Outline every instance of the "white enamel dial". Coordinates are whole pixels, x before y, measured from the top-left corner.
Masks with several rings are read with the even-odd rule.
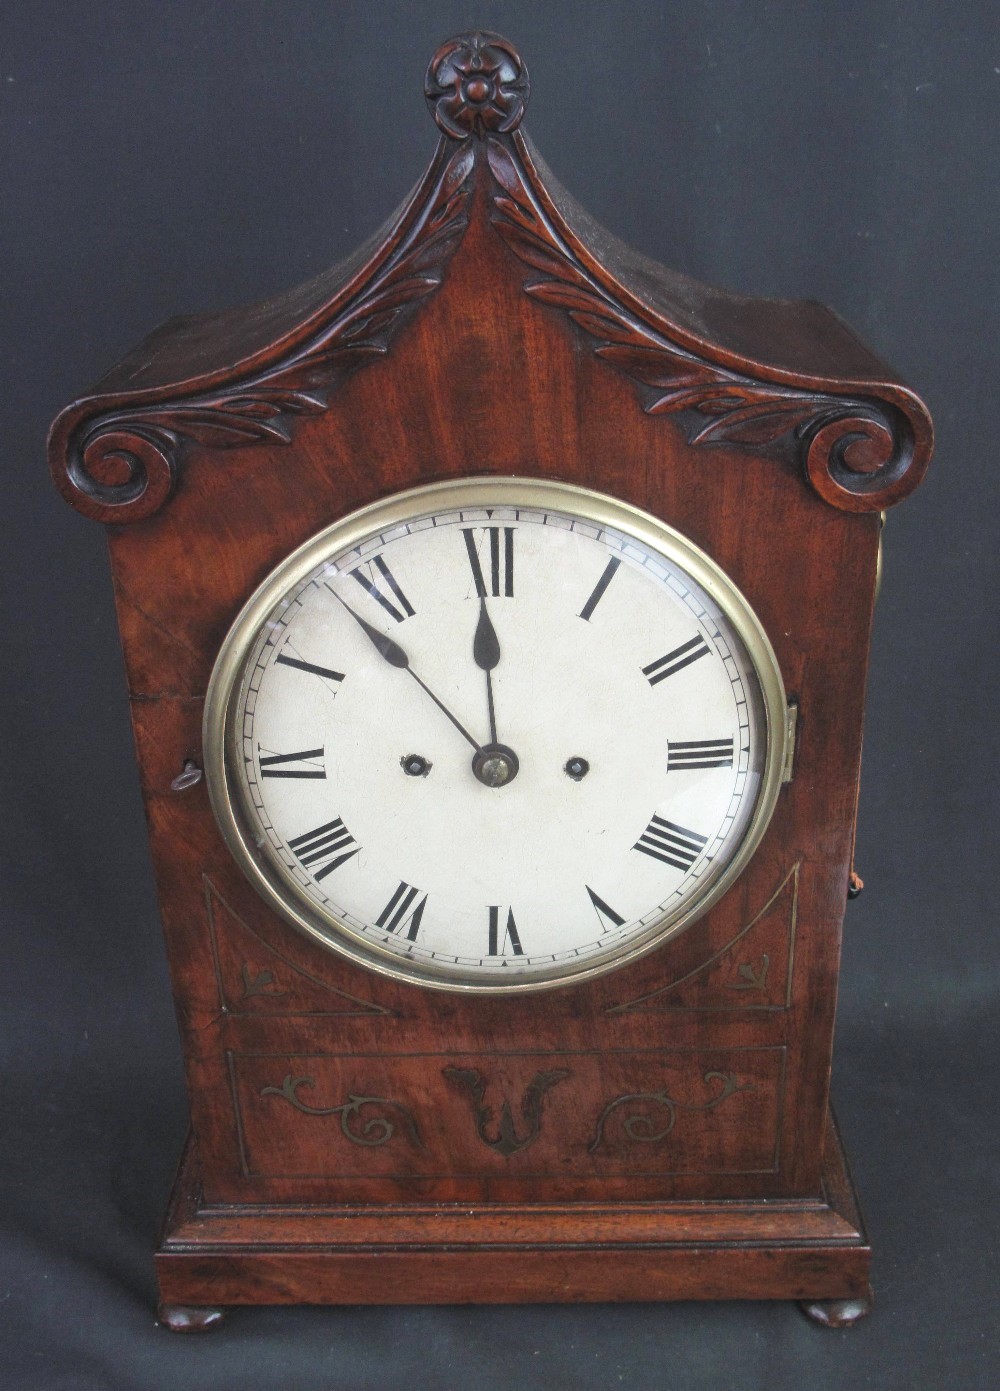
[[[475,479],[414,490],[344,520],[289,557],[252,598],[223,647],[209,692],[205,736],[210,793],[223,832],[254,883],[284,916],[331,947],[373,967],[428,985],[460,989],[540,988],[613,968],[678,930],[719,896],[756,845],[774,805],[784,748],[784,693],[769,643],[745,601],[707,557],[654,519],[584,489],[515,479]]]

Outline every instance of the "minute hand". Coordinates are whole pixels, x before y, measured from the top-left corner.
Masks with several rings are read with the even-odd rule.
[[[411,676],[474,749],[478,752],[480,745],[469,733],[461,723],[416,673],[410,665],[408,656],[398,643],[372,626],[348,604],[328,585],[329,590],[355,620],[365,633],[378,653],[391,666],[405,670]]]

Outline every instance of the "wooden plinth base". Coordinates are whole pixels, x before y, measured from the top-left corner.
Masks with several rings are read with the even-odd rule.
[[[195,1150],[188,1144],[177,1178],[156,1263],[164,1325],[181,1330],[211,1327],[225,1306],[248,1304],[386,1304],[657,1301],[725,1298],[798,1300],[811,1317],[830,1326],[846,1326],[870,1308],[870,1251],[837,1129],[831,1118],[827,1130],[822,1199],[684,1202],[358,1206],[317,1208],[286,1206],[212,1206],[201,1203]]]

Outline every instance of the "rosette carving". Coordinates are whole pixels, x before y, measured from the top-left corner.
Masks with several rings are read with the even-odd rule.
[[[450,138],[463,140],[474,134],[481,139],[488,131],[503,135],[512,131],[521,123],[529,92],[527,68],[511,43],[497,34],[480,32],[461,34],[447,41],[432,57],[425,79],[425,95],[437,125]]]
[[[129,405],[87,416],[77,406],[65,446],[58,435],[62,420],[55,427],[52,444],[56,480],[78,510],[103,522],[136,522],[155,513],[171,495],[185,448],[193,444],[214,450],[289,443],[301,418],[325,410],[329,393],[355,370],[386,355],[393,336],[413,310],[441,285],[443,272],[468,223],[467,205],[474,159],[470,148],[457,150],[440,173],[420,213],[376,273],[340,311],[305,343],[270,367],[210,391],[157,404]]]
[[[487,151],[495,185],[493,226],[516,257],[540,275],[524,283],[527,295],[566,314],[591,341],[594,353],[637,382],[646,413],[675,415],[683,426],[689,444],[700,446],[732,444],[797,453],[815,490],[835,507],[855,511],[880,510],[899,498],[920,480],[910,472],[915,456],[912,424],[902,410],[877,397],[833,395],[761,380],[711,362],[674,341],[624,305],[588,267],[552,221],[536,192],[513,145],[491,138]]]

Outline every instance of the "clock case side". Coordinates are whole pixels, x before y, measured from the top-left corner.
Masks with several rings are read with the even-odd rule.
[[[581,1199],[747,1203],[747,1232],[775,1198],[834,1212],[825,1170],[828,1082],[842,915],[851,860],[880,511],[917,485],[931,452],[926,408],[821,305],[755,301],[708,289],[644,260],[594,225],[555,183],[515,124],[442,137],[428,173],[396,218],[343,268],[252,310],[168,324],[55,421],[49,448],[56,483],[76,509],[107,524],[143,789],[191,1097],[198,1160],[184,1170],[216,1217],[228,1204],[451,1203],[546,1202],[572,1209]],[[196,776],[202,764],[201,709],[215,654],[244,599],[293,547],[349,511],[409,486],[474,473],[549,477],[610,493],[672,524],[715,558],[745,593],[772,638],[800,719],[795,771],[752,866],[704,919],[641,963],[581,987],[516,1001],[461,1001],[378,979],[323,952],[264,909],[227,855]],[[495,1114],[558,1055],[564,1071],[592,1069],[582,1096],[561,1085],[547,1095],[532,1144],[505,1156],[462,1088],[442,1080],[443,1064],[479,1072]],[[430,1170],[398,1124],[392,1145],[360,1151],[342,1096],[373,1093],[365,1067],[429,1136],[453,1146],[467,1170]],[[678,1120],[657,1167],[611,1111],[594,1160],[586,1146],[595,1121],[630,1090],[666,1096]],[[812,1293],[856,1295],[867,1276],[867,1245],[856,1221],[835,1231],[851,1274],[816,1229],[798,1233],[828,1271]],[[737,1089],[716,1107],[708,1077],[731,1069]],[[729,1274],[714,1293],[754,1292]],[[589,1134],[572,1138],[573,1111],[588,1117]],[[186,1227],[190,1250],[216,1240]],[[634,1058],[643,1086],[617,1068]]]

